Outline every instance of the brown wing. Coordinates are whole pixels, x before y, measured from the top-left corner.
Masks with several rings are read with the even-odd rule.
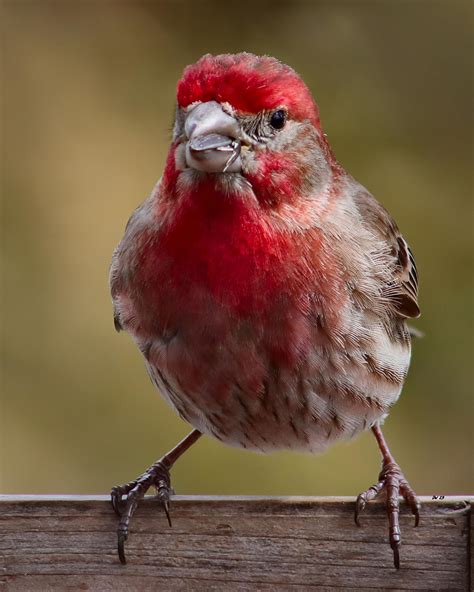
[[[406,317],[415,318],[420,315],[420,311],[418,303],[418,275],[415,261],[411,249],[397,228],[396,231],[396,238],[398,247],[396,252],[397,262],[397,276],[402,289],[397,296],[397,309],[400,314]]]
[[[388,244],[393,261],[393,281],[386,285],[383,290],[383,294],[391,303],[394,310],[402,317],[417,318],[420,314],[418,303],[418,274],[412,251],[401,234],[396,224],[390,215],[380,203],[369,192],[360,192],[354,199],[365,223]]]

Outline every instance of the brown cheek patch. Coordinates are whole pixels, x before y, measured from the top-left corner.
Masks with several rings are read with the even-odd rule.
[[[261,204],[266,206],[275,207],[282,203],[294,202],[297,198],[307,171],[307,166],[295,155],[286,153],[264,152],[258,156],[258,167],[255,173],[246,175],[251,184],[256,197]]]
[[[170,196],[174,196],[174,192],[176,188],[177,181],[180,171],[177,169],[175,159],[175,151],[179,143],[180,142],[176,142],[172,144],[169,151],[162,179],[163,187],[162,195]]]

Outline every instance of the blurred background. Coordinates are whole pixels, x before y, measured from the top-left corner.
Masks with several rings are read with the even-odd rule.
[[[414,250],[420,274],[422,318],[414,323],[426,336],[415,342],[412,366],[404,392],[386,424],[386,435],[401,466],[419,495],[472,493],[473,350],[472,303],[472,14],[468,1],[294,1],[185,2],[2,0],[2,244],[2,312],[1,493],[107,493],[111,486],[134,478],[188,432],[188,428],[151,387],[140,354],[128,336],[114,332],[107,279],[111,255],[132,210],[147,196],[163,169],[173,118],[175,87],[184,67],[206,53],[249,51],[274,55],[297,69],[312,90],[321,109],[324,128],[340,162],[390,210]],[[287,452],[263,456],[223,446],[205,437],[178,462],[172,476],[178,493],[247,494],[354,495],[371,485],[379,471],[379,454],[371,433],[337,446],[321,457]]]

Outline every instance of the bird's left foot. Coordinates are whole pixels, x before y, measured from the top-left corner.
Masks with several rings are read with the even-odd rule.
[[[395,569],[399,569],[400,565],[399,551],[401,543],[401,533],[399,523],[399,496],[401,495],[410,508],[415,518],[415,528],[419,523],[419,514],[421,505],[415,493],[409,484],[397,463],[390,461],[383,464],[382,470],[379,476],[379,481],[364,492],[359,495],[356,502],[355,517],[356,524],[360,526],[359,516],[366,506],[367,502],[374,499],[383,493],[386,495],[386,504],[389,523],[389,541],[393,552]]]

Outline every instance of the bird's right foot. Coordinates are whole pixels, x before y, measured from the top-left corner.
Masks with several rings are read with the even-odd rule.
[[[124,485],[113,487],[111,491],[111,502],[114,510],[120,518],[120,520],[117,532],[118,538],[118,554],[122,564],[126,564],[125,551],[125,542],[128,538],[130,521],[139,503],[143,498],[150,487],[154,486],[156,490],[157,498],[163,507],[167,517],[170,528],[171,522],[169,508],[170,496],[172,492],[170,481],[169,467],[165,461],[162,459],[155,463],[138,478]]]

